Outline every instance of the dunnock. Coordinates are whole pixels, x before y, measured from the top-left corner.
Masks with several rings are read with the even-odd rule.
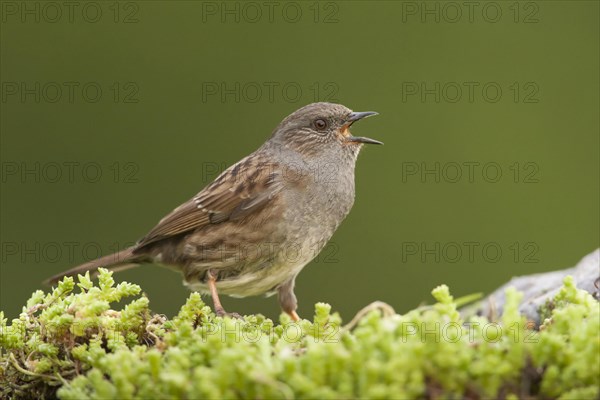
[[[217,293],[241,297],[254,295],[278,293],[280,305],[294,320],[298,320],[296,297],[293,290],[296,276],[323,248],[352,207],[355,194],[354,172],[356,160],[363,143],[383,144],[376,140],[351,135],[349,128],[357,120],[377,114],[373,112],[354,112],[342,105],[322,102],[307,105],[292,113],[279,124],[269,139],[256,151],[229,168],[195,196],[164,217],[149,233],[130,248],[86,263],[51,278],[47,282],[54,283],[63,277],[103,267],[120,270],[146,263],[162,264],[182,272],[186,285],[192,289],[211,294],[217,315],[226,315]]]

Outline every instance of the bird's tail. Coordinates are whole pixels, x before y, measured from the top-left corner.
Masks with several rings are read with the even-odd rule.
[[[97,274],[97,269],[102,267],[107,268],[112,271],[121,271],[138,266],[142,260],[139,255],[134,255],[134,248],[130,247],[121,251],[90,261],[51,277],[43,282],[48,285],[53,285],[63,278],[69,276],[73,276],[78,274],[82,274],[88,271],[93,271],[93,275]]]

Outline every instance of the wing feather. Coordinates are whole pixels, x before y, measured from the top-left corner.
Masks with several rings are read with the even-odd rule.
[[[207,226],[207,225],[239,220],[251,215],[273,201],[282,188],[282,180],[277,172],[277,165],[272,163],[265,163],[255,154],[244,159],[226,170],[212,183],[187,202],[178,207],[165,217],[142,239],[138,242],[136,250],[155,242]]]

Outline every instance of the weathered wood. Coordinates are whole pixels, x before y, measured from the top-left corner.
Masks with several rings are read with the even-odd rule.
[[[598,299],[599,295],[600,271],[600,249],[598,249],[583,258],[575,267],[545,273],[541,273],[511,278],[509,282],[503,285],[483,300],[476,304],[465,308],[462,312],[465,316],[474,314],[485,316],[492,320],[502,314],[505,300],[505,290],[511,285],[524,294],[520,307],[520,312],[537,325],[541,324],[540,308],[555,296],[562,286],[564,277],[568,275],[573,276],[577,287],[585,290]]]

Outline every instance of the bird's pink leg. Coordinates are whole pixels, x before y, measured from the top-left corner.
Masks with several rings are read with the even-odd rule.
[[[217,291],[216,282],[216,275],[210,269],[207,273],[207,281],[211,295],[216,315],[220,317],[228,316],[241,319],[240,315],[236,313],[227,313],[224,309],[222,305]]]

